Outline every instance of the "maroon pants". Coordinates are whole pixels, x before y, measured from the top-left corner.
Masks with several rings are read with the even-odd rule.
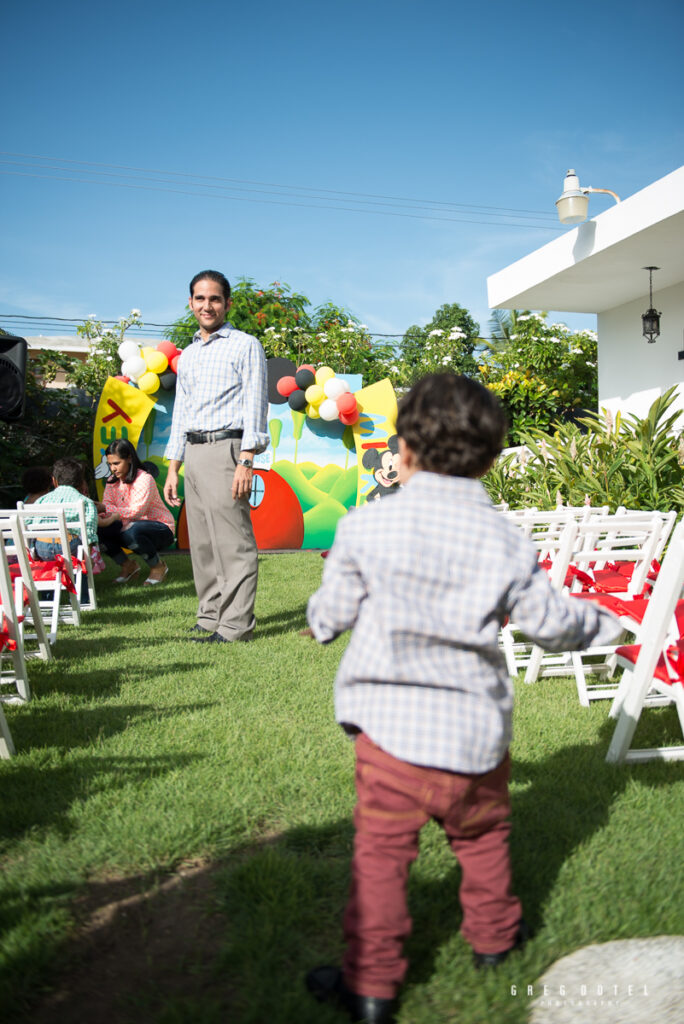
[[[441,824],[462,868],[460,898],[463,914],[461,933],[478,953],[504,952],[514,944],[521,916],[521,904],[511,891],[511,871],[508,845],[510,804],[508,791],[509,755],[488,774],[464,774],[413,765],[389,755],[362,733],[356,739],[356,783],[358,800],[353,817],[356,831],[350,895],[344,917],[344,931],[347,947],[343,966],[346,985],[360,995],[393,998],[403,980],[408,964],[402,953],[403,942],[412,929],[405,895],[409,868],[417,856],[419,831],[432,817]]]

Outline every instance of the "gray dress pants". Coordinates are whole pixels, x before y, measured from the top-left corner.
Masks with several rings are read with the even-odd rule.
[[[236,463],[242,445],[238,438],[203,444],[187,444],[185,451],[185,501],[194,580],[199,602],[197,623],[205,629],[218,632],[225,639],[233,641],[250,632],[255,625],[254,608],[257,587],[258,561],[257,547],[251,522],[248,498],[234,500],[231,493]]]

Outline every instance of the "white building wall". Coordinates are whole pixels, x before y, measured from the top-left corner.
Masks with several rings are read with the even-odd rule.
[[[661,314],[661,335],[650,345],[642,335],[641,315],[648,308],[649,296],[598,314],[598,363],[599,405],[613,411],[631,412],[640,417],[645,416],[652,402],[673,384],[680,385],[680,394],[676,406],[684,411],[684,359],[678,359],[678,352],[684,349],[684,282],[661,291],[657,289],[657,271],[654,275],[653,305]]]

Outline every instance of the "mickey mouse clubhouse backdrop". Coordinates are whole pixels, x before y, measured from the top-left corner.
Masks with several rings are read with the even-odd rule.
[[[257,544],[260,550],[314,548],[328,548],[333,542],[337,521],[351,508],[389,495],[398,487],[397,400],[389,379],[363,388],[360,375],[337,374],[329,367],[296,366],[287,359],[268,359],[269,403],[267,420],[270,443],[266,451],[256,457],[250,507]],[[112,441],[123,436],[134,444],[146,469],[154,476],[162,494],[168,466],[163,456],[171,427],[176,374],[170,368],[154,382],[148,368],[135,379],[126,375],[108,378],[97,407],[93,438],[93,457],[98,491],[101,498],[108,471],[104,451]],[[184,505],[171,510],[177,521],[178,548],[189,548]],[[183,471],[181,467],[179,491],[182,497]]]

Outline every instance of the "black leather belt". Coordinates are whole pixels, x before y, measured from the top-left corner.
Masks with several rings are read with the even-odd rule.
[[[220,441],[226,439],[240,439],[243,435],[243,431],[238,429],[230,429],[229,428],[212,431],[186,431],[186,442],[192,444],[201,444]]]

